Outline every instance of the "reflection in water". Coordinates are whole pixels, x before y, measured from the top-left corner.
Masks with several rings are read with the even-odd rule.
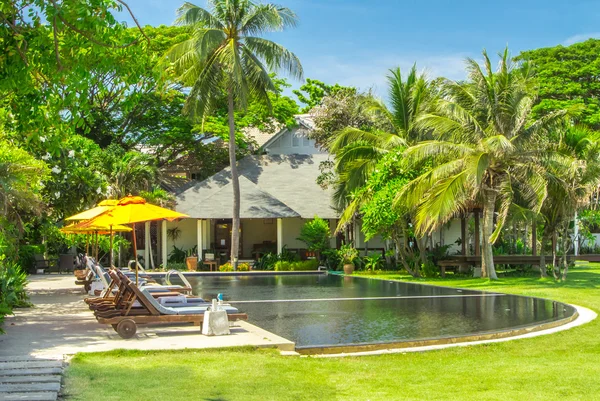
[[[330,275],[285,275],[259,276],[250,275],[246,276],[211,276],[190,278],[196,294],[208,299],[215,298],[218,293],[223,293],[225,300],[231,302],[242,311],[248,313],[250,322],[295,342],[299,346],[347,344],[410,340],[436,337],[464,335],[505,329],[568,317],[574,312],[573,308],[553,301],[499,294],[490,296],[478,296],[481,292],[388,281]],[[324,299],[328,300],[300,302],[238,303],[234,301],[258,300]],[[426,298],[401,298],[381,300],[334,300],[342,298],[392,297],[398,296]]]

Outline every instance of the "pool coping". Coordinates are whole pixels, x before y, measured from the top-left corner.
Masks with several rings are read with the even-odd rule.
[[[277,271],[262,270],[258,271],[232,271],[228,272],[210,271],[180,271],[186,277],[218,276],[264,276],[283,275],[281,276],[290,275],[324,275],[329,273],[325,270],[295,271]],[[146,272],[145,274],[152,277],[164,277],[168,272]]]
[[[488,331],[465,335],[436,337],[413,340],[391,341],[385,342],[314,346],[297,346],[296,350],[299,354],[304,355],[343,354],[393,349],[414,348],[422,348],[439,345],[446,345],[462,343],[470,343],[491,340],[513,337],[555,328],[563,326],[576,320],[580,316],[577,308],[571,316],[557,320],[547,320],[537,324],[522,326],[500,330]]]
[[[536,337],[555,333],[568,330],[588,323],[596,319],[598,315],[595,311],[581,306],[570,304],[564,304],[575,308],[576,312],[573,316],[563,319],[545,324],[534,330],[523,329],[505,332],[506,335],[495,338],[484,338],[434,344],[425,344],[419,345],[415,344],[405,347],[388,347],[377,349],[347,350],[337,353],[297,354],[307,357],[321,358],[380,355],[401,353],[418,352],[424,352],[459,347],[463,347],[511,341]],[[462,340],[467,337],[461,337]]]
[[[596,319],[597,314],[589,309],[546,298],[514,294],[510,294],[494,291],[477,290],[458,287],[451,287],[420,283],[409,283],[424,286],[473,292],[484,294],[492,294],[544,300],[571,307],[575,309],[573,315],[557,320],[547,320],[527,325],[522,325],[504,329],[485,331],[466,335],[433,337],[421,339],[348,344],[312,346],[296,346],[296,352],[302,355],[321,356],[331,355],[337,356],[365,354],[380,351],[400,350],[396,352],[407,352],[406,350],[411,349],[424,351],[436,347],[443,348],[453,346],[492,342],[500,340],[506,341],[541,332],[550,331],[563,327],[578,320],[580,316],[580,310],[585,310],[585,315],[595,314],[592,318],[580,324]],[[393,283],[408,283],[399,280],[379,279],[375,280],[387,281]],[[375,278],[341,274],[341,276],[355,277],[368,280]]]

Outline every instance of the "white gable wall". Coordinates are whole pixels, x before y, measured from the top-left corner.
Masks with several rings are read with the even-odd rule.
[[[302,132],[301,128],[297,127],[281,133],[277,138],[265,145],[264,149],[267,154],[272,155],[306,154],[304,155],[317,154],[323,154],[326,153],[317,148],[315,141],[306,137]]]

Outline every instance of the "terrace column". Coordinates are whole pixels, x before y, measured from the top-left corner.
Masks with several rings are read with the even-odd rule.
[[[283,245],[283,233],[282,220],[281,218],[277,218],[277,253],[278,255],[282,253]]]
[[[149,222],[145,222],[144,241],[144,255],[143,253],[144,260],[144,264],[145,264],[144,268],[150,268],[150,251],[151,253],[150,245],[151,244],[150,237],[150,222],[148,221]]]
[[[574,236],[573,241],[574,251],[574,255],[577,256],[579,255],[579,240],[578,236],[579,232],[578,224],[577,211],[575,211],[574,220]]]
[[[479,209],[475,209],[474,211],[475,225],[474,242],[474,246],[475,256],[480,256],[480,245],[481,239],[480,226],[480,222]]]
[[[161,226],[161,245],[162,261],[162,265],[165,270],[167,267],[168,252],[167,247],[167,221],[163,219]]]
[[[197,223],[197,248],[198,258],[199,262],[203,260],[204,237],[203,232],[204,220],[198,218]]]
[[[462,256],[467,256],[467,242],[468,240],[467,235],[466,224],[466,220],[464,216],[462,216],[461,219],[461,252]]]

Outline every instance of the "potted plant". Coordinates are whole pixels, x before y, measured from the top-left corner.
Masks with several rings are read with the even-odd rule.
[[[343,269],[345,274],[349,275],[353,274],[355,268],[354,261],[358,256],[358,251],[350,244],[345,244],[340,247],[338,252],[343,265]]]
[[[196,247],[193,248],[186,251],[186,256],[185,261],[188,271],[197,271],[198,261],[198,257],[196,251]]]

